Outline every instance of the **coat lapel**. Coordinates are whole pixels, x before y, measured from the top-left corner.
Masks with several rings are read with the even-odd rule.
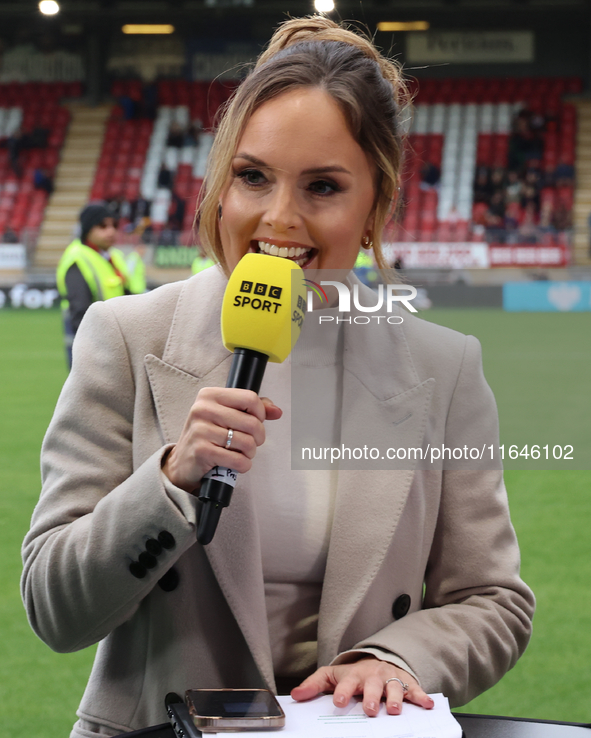
[[[318,640],[319,644],[318,664],[326,665],[342,650],[341,639],[384,560],[406,502],[413,478],[415,462],[403,461],[397,470],[376,470],[378,463],[365,462],[365,469],[349,463],[349,470],[340,468],[336,502],[320,611]],[[421,446],[426,429],[434,379],[420,381],[412,361],[402,326],[345,324],[343,362],[343,398],[341,424],[341,442],[346,447],[404,448]]]
[[[209,386],[225,386],[232,355],[223,347],[220,329],[220,311],[226,279],[216,266],[187,281],[180,295],[169,336],[162,359],[148,354],[144,361],[153,396],[163,443],[177,442],[189,411],[200,389]],[[253,501],[249,493],[238,484],[230,506],[224,511],[214,539],[205,549],[210,564],[263,678],[270,687],[275,688],[266,614],[259,535]]]

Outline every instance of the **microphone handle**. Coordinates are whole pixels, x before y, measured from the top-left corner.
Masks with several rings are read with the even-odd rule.
[[[199,491],[198,499],[202,502],[197,533],[197,541],[203,545],[209,544],[213,538],[223,509],[229,505],[237,477],[236,471],[223,467],[215,467],[203,477]],[[236,348],[234,352],[232,363],[225,387],[247,389],[259,393],[268,359],[267,355],[250,349]]]

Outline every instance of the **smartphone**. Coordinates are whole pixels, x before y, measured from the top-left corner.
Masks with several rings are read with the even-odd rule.
[[[186,691],[185,700],[191,717],[195,726],[203,732],[220,732],[242,730],[254,730],[283,728],[285,724],[285,715],[275,696],[271,691],[264,689],[196,689]]]

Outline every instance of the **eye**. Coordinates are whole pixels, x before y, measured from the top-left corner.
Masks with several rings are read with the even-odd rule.
[[[258,186],[265,183],[267,181],[265,176],[260,170],[254,169],[244,169],[235,175],[240,179],[246,184],[252,186]]]
[[[311,182],[309,186],[309,190],[315,194],[323,196],[331,195],[332,193],[340,191],[340,187],[334,182],[326,180],[316,180]]]

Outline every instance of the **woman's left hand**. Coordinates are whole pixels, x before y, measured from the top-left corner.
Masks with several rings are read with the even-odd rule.
[[[370,656],[351,663],[333,666],[321,667],[291,692],[292,698],[297,701],[308,700],[323,692],[333,692],[333,703],[338,707],[346,706],[353,695],[363,695],[363,709],[367,716],[374,717],[379,713],[381,699],[386,694],[386,707],[388,714],[395,715],[401,712],[403,699],[428,709],[434,707],[434,702],[421,688],[416,680],[407,672],[385,661]],[[404,693],[399,681],[391,681],[386,685],[386,679],[397,678],[408,685],[408,691]]]

